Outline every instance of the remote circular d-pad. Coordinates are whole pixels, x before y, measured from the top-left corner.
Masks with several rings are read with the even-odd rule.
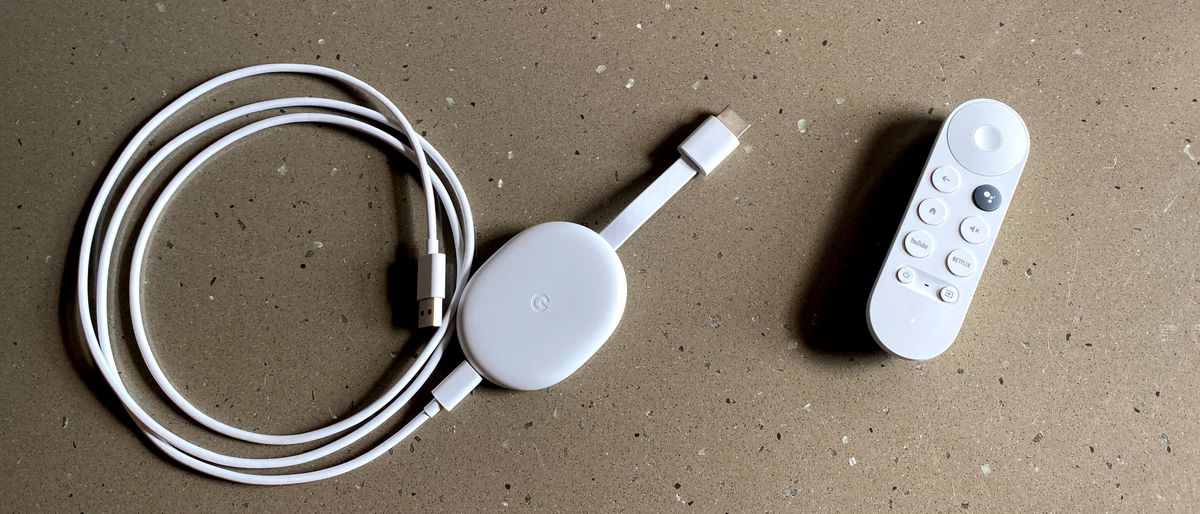
[[[985,176],[998,176],[1010,172],[1022,162],[1027,154],[1029,137],[1026,127],[1015,111],[1000,102],[981,102],[966,105],[951,118],[947,130],[947,142],[954,159],[967,170]]]

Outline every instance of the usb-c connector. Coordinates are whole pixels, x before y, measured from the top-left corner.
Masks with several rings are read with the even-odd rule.
[[[464,360],[441,382],[433,388],[432,395],[440,406],[447,411],[454,409],[463,399],[481,383],[482,379],[478,372],[473,368],[469,362]]]

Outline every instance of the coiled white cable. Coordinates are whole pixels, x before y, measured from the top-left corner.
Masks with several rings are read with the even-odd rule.
[[[365,452],[337,464],[310,471],[288,473],[285,469],[327,457],[361,440],[399,412],[426,381],[438,363],[452,334],[459,295],[470,274],[474,252],[474,229],[470,205],[461,184],[444,158],[415,131],[399,109],[379,91],[353,76],[325,67],[300,64],[267,64],[235,70],[201,84],[164,107],[132,137],[101,184],[84,226],[78,259],[77,292],[78,310],[87,346],[103,378],[148,439],[169,456],[188,467],[213,476],[237,482],[266,485],[296,484],[329,478],[356,469],[391,449],[444,407],[435,399],[398,431]],[[142,277],[146,247],[162,214],[179,189],[205,161],[233,143],[265,129],[296,123],[319,123],[340,126],[376,138],[418,164],[428,212],[428,253],[438,252],[436,203],[447,215],[456,261],[455,288],[441,323],[407,371],[378,398],[346,418],[316,430],[288,435],[262,434],[234,427],[211,417],[189,402],[173,385],[157,361],[144,321]],[[135,196],[160,163],[188,141],[221,125],[247,115],[286,108],[317,108],[341,113],[305,112],[272,116],[237,129],[208,146],[177,171],[159,195],[142,224],[134,246],[129,273],[129,307],[133,330],[141,359],[166,398],[193,420],[213,431],[237,440],[266,445],[293,445],[333,438],[313,449],[283,457],[251,458],[226,455],[200,446],[167,429],[139,405],[125,386],[115,357],[110,319],[110,282],[119,231]],[[241,79],[270,73],[293,73],[319,76],[346,84],[384,107],[381,112],[333,99],[300,97],[264,101],[232,109],[184,131],[155,152],[138,171],[119,198],[107,223],[102,218],[116,187],[138,149],[157,128],[187,104],[216,88]],[[98,255],[92,253],[102,225],[104,230]],[[434,174],[426,159],[431,157],[441,177]],[[245,470],[269,470],[278,474],[249,473]],[[407,143],[380,126],[404,136]],[[93,264],[97,275],[90,276]]]

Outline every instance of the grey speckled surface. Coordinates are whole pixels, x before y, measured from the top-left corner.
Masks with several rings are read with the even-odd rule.
[[[679,1],[581,4],[318,2],[271,6],[239,1],[13,2],[0,4],[3,49],[0,291],[3,502],[11,510],[79,511],[310,510],[491,511],[1195,511],[1200,497],[1196,353],[1200,345],[1200,167],[1184,146],[1200,147],[1200,6],[1194,2],[841,2],[804,6]],[[94,184],[126,136],[174,95],[224,70],[269,61],[319,62],[356,74],[391,95],[457,168],[476,208],[480,243],[486,253],[524,226],[555,219],[602,226],[670,154],[669,142],[700,115],[730,104],[753,124],[742,150],[715,177],[691,184],[621,250],[631,286],[625,320],[608,345],[566,383],[532,394],[483,388],[453,413],[437,417],[390,455],[337,480],[276,490],[224,484],[173,467],[152,452],[80,377],[63,292],[71,233]],[[389,172],[385,153],[344,133],[306,126],[265,135],[223,154],[186,188],[154,240],[149,272],[150,327],[169,373],[211,414],[258,430],[298,430],[345,413],[410,352],[406,293],[389,305],[389,270],[406,269],[420,211],[412,180]],[[1030,162],[961,337],[943,357],[921,364],[897,361],[863,343],[861,278],[894,228],[933,131],[954,105],[980,95],[1003,99],[1024,115],[1033,134]],[[188,120],[280,91],[338,93],[314,81],[266,79],[230,89],[188,110]],[[140,388],[162,419],[205,442],[215,439],[189,426]]]

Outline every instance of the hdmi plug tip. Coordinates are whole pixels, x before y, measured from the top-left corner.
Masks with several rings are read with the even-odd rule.
[[[745,133],[751,125],[728,106],[716,116],[728,130],[738,137]]]

